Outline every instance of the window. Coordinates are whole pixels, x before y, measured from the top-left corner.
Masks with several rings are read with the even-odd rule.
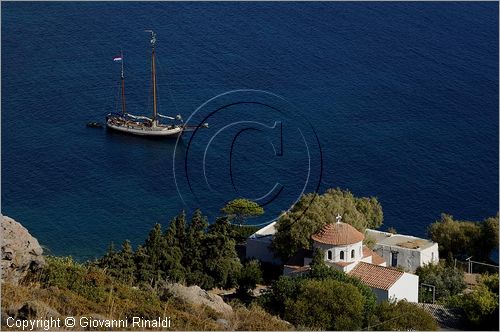
[[[328,260],[332,260],[332,251],[330,250],[329,249],[327,253],[328,257]]]
[[[355,256],[355,252],[354,248],[351,252],[351,258],[354,258]]]
[[[398,252],[391,252],[391,266],[393,267],[397,267],[398,263],[397,265],[397,260]]]
[[[340,259],[343,260],[344,260],[344,251],[340,251]]]
[[[431,262],[434,262],[434,252],[432,252],[431,255]]]

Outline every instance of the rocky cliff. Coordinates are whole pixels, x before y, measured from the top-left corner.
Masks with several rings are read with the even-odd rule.
[[[22,225],[11,218],[6,216],[1,216],[1,270],[2,282],[6,281],[17,285],[30,271],[36,271],[44,265],[43,251],[37,240]]]

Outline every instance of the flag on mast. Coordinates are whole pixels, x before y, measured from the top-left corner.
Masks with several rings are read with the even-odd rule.
[[[117,55],[119,56],[115,56],[113,59],[113,61],[122,61],[122,59],[123,59],[121,55]]]

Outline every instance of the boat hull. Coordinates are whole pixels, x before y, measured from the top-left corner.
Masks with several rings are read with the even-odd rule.
[[[144,126],[130,126],[119,124],[115,124],[108,121],[107,124],[107,128],[121,132],[134,135],[140,136],[155,137],[176,138],[183,134],[183,128],[178,126],[173,127],[161,126],[148,127]]]

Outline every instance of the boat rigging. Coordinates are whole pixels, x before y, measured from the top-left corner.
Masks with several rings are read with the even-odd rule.
[[[120,52],[120,56],[115,57],[114,61],[121,61],[121,113],[111,113],[106,116],[106,122],[107,128],[135,135],[158,137],[170,137],[175,138],[181,135],[185,131],[192,131],[199,127],[208,127],[208,123],[200,126],[188,126],[184,124],[181,115],[176,115],[175,117],[159,114],[157,108],[157,93],[155,48],[156,44],[156,33],[151,30],[144,30],[151,34],[150,44],[152,49],[151,58],[151,77],[153,97],[153,108],[151,117],[140,115],[134,115],[127,112],[125,98],[125,86],[124,65],[123,52]],[[164,119],[171,120],[170,123],[162,123],[159,119]]]

